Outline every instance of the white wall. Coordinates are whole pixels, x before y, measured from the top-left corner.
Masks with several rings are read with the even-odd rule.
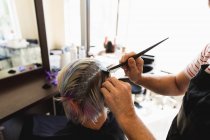
[[[64,45],[65,40],[64,33],[64,0],[43,0],[44,10],[45,19],[46,29],[48,45],[48,49],[55,49],[62,48]]]
[[[32,0],[15,0],[15,4],[17,12],[20,28],[22,36],[22,38],[33,39],[38,39],[38,34],[37,23],[36,19],[35,10],[34,1]]]

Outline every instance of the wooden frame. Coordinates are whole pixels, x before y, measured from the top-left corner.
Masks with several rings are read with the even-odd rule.
[[[42,63],[42,67],[37,69],[21,73],[12,75],[12,76],[7,77],[3,79],[0,79],[0,92],[2,88],[4,88],[8,87],[8,83],[11,86],[18,82],[18,83],[23,81],[21,80],[28,80],[34,77],[41,76],[43,76],[45,73],[45,71],[49,71],[50,69],[49,56],[48,49],[46,32],[44,15],[43,2],[43,0],[34,0],[35,10],[37,21],[38,32],[39,38],[39,42],[41,51]]]
[[[38,28],[39,37],[41,49],[41,53],[43,66],[44,69],[49,71],[50,70],[49,57],[48,49],[47,40],[46,32],[45,21],[44,14],[43,1],[41,0],[34,0],[35,4],[36,15]]]

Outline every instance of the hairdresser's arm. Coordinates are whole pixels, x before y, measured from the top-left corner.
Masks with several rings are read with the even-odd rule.
[[[160,76],[156,76],[152,74],[142,74],[144,62],[143,61],[141,58],[139,58],[135,60],[133,58],[129,58],[136,53],[132,52],[125,55],[121,58],[120,62],[125,62],[128,58],[128,66],[123,68],[127,76],[128,75],[130,79],[130,80],[137,84],[144,86],[144,87],[153,91],[156,93],[164,95],[170,95],[172,96],[184,94],[187,89],[190,80],[187,77],[184,73],[184,71],[183,71],[176,75],[168,74],[170,75]]]
[[[113,113],[117,121],[125,134],[128,138],[130,140],[154,140],[153,136],[143,123],[139,117],[137,115],[134,109],[133,103],[131,97],[131,88],[129,84],[118,80],[117,79],[112,77],[112,78],[107,79],[102,85],[101,92],[103,93],[105,100],[105,102],[110,109]]]

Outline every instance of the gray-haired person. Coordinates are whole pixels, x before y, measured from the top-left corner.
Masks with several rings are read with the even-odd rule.
[[[69,120],[69,122],[66,127],[62,130],[58,132],[59,135],[63,135],[67,137],[72,140],[124,140],[125,138],[123,131],[121,130],[111,112],[109,112],[105,105],[103,96],[100,90],[102,83],[110,76],[102,72],[103,67],[99,61],[89,58],[84,59],[80,59],[65,67],[59,72],[58,79],[58,87],[61,97],[66,115]]]

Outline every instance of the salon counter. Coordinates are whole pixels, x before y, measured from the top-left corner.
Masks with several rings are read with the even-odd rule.
[[[29,76],[22,77],[21,76],[19,80],[16,79],[15,81],[11,80],[6,80],[2,83],[0,83],[1,84],[0,89],[0,123],[1,123],[17,115],[18,114],[22,113],[28,109],[34,106],[44,102],[48,100],[58,93],[56,87],[51,86],[50,88],[44,89],[42,85],[46,84],[45,76],[42,74],[38,74],[38,76],[33,76],[33,79]]]

